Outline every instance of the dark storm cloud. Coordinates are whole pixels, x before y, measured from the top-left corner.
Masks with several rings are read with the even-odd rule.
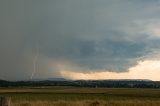
[[[126,0],[120,1],[115,0],[111,1],[103,0],[54,0],[48,0],[1,0],[0,3],[0,79],[28,79],[33,71],[33,59],[36,54],[36,45],[38,44],[40,54],[38,60],[38,67],[35,78],[59,77],[59,68],[58,64],[69,62],[70,63],[75,63],[69,67],[77,67],[78,71],[85,72],[89,69],[91,71],[100,70],[117,71],[115,72],[127,71],[128,68],[136,64],[137,58],[142,57],[150,51],[150,48],[154,48],[159,49],[158,43],[154,43],[155,41],[147,39],[145,35],[150,36],[145,33],[141,33],[137,27],[131,24],[135,22],[135,21],[153,19],[159,18],[158,12],[160,11],[158,7],[159,1],[154,0],[150,1],[143,0],[131,1]]]

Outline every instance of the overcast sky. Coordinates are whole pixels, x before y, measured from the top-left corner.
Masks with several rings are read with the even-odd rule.
[[[159,70],[160,70],[159,54],[160,50],[160,0],[0,0],[0,79],[13,80],[29,80],[34,70],[33,79],[42,78],[49,78],[62,77],[70,79],[81,79],[80,77],[75,77],[81,75],[83,80],[88,78],[95,79],[92,77],[102,73],[103,75],[100,79],[130,78],[129,75],[124,76],[121,74],[129,72],[134,69],[138,73],[139,67],[143,67],[143,72],[147,75],[140,78],[140,75],[134,74],[132,78],[152,79],[155,74],[160,74]],[[152,68],[149,70],[145,70],[146,64]],[[108,77],[108,73],[112,73],[117,75]],[[152,65],[156,63],[156,70]],[[36,60],[36,68],[33,67]],[[152,74],[146,74],[152,71]],[[160,80],[160,79],[153,79],[154,80]],[[38,50],[39,54],[36,54]],[[37,59],[35,60],[36,55]]]

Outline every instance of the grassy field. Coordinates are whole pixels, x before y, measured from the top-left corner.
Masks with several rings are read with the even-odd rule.
[[[68,87],[44,87],[38,88],[40,87],[34,88],[28,88],[24,87],[26,88],[0,88],[0,96],[2,96],[11,97],[12,101],[12,106],[160,106],[160,90],[158,89],[150,89],[122,88],[88,88]]]

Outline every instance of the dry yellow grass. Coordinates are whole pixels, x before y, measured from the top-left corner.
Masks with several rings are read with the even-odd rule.
[[[126,88],[92,88],[64,87],[50,87],[48,88],[4,88],[0,89],[0,96],[2,96],[11,97],[12,101],[12,106],[160,106],[160,90],[158,89],[140,89],[136,88],[132,89]]]
[[[61,101],[24,101],[16,102],[11,105],[16,106],[160,106],[160,101],[156,101],[146,100],[145,101],[141,100],[116,100],[112,101],[96,100],[90,100],[74,101],[63,101],[59,100]]]

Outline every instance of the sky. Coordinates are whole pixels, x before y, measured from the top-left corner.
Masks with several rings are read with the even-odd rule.
[[[160,0],[0,0],[0,79],[9,80],[21,80],[38,79],[53,78],[80,79],[141,79],[160,80],[160,61]]]

